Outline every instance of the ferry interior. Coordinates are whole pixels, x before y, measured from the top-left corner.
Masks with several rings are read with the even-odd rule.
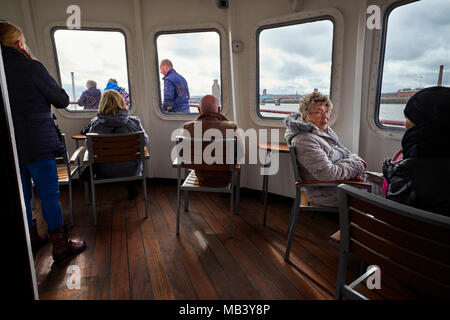
[[[295,178],[292,154],[286,140],[284,118],[298,111],[302,97],[317,91],[331,99],[333,106],[328,123],[345,147],[365,160],[366,169],[382,180],[382,163],[399,151],[405,128],[404,108],[408,100],[421,89],[434,86],[450,86],[450,0],[188,0],[151,1],[147,0],[0,0],[0,18],[20,27],[32,56],[41,62],[71,99],[67,108],[52,108],[56,124],[64,135],[69,158],[87,142],[83,130],[97,114],[97,109],[88,109],[78,103],[88,80],[93,80],[103,95],[109,79],[114,79],[129,95],[129,114],[139,118],[149,140],[145,153],[145,186],[136,180],[137,196],[130,201],[123,181],[95,185],[95,209],[91,192],[81,180],[79,172],[90,163],[84,149],[70,164],[79,170],[59,188],[63,217],[70,239],[86,241],[86,250],[59,263],[53,262],[51,242],[32,254],[20,180],[12,114],[2,59],[1,80],[3,115],[2,144],[10,147],[2,156],[8,164],[4,171],[8,182],[5,215],[16,243],[8,248],[11,262],[11,291],[33,300],[220,300],[251,300],[254,305],[271,305],[271,301],[354,299],[393,300],[450,299],[450,219],[406,206],[399,206],[381,196],[350,185],[333,184],[339,192],[339,206],[330,210],[300,210],[303,206],[314,207],[305,194],[306,186]],[[220,113],[242,129],[245,149],[241,162],[232,165],[235,171],[231,186],[216,193],[207,188],[179,189],[187,175],[192,167],[176,164],[175,148],[182,124],[199,118],[201,97],[212,94],[218,101]],[[186,79],[190,94],[188,112],[173,112],[163,107],[165,85],[159,64],[168,58],[176,71]],[[35,195],[31,203],[40,234],[47,234],[47,225],[42,217],[39,197]],[[346,225],[343,220],[347,211],[356,222]],[[384,233],[376,234],[387,225],[391,227]],[[400,228],[412,225],[407,231]]]

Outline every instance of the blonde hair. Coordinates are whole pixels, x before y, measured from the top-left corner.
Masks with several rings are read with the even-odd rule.
[[[123,98],[120,94],[120,93],[115,90],[106,90],[103,94],[99,103],[98,114],[101,115],[106,115],[110,114],[115,115],[120,111],[124,109],[127,110],[127,106]]]
[[[20,27],[14,25],[6,21],[0,21],[0,44],[5,46],[12,47],[18,49],[30,59],[34,59],[34,57],[26,43],[24,35]],[[18,48],[17,43],[22,40],[23,45],[23,49]]]
[[[310,115],[311,110],[313,105],[316,104],[325,104],[327,110],[331,112],[333,108],[333,105],[330,99],[324,95],[323,95],[319,92],[314,92],[306,96],[300,101],[299,110],[299,111],[303,116]]]
[[[16,46],[17,42],[24,39],[24,36],[22,30],[18,27],[11,24],[5,21],[1,21],[0,24],[0,44],[5,46],[14,47]]]

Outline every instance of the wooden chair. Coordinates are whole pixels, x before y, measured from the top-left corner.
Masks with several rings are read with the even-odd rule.
[[[145,160],[149,157],[145,147],[144,131],[138,131],[136,132],[121,134],[107,134],[87,133],[87,150],[84,156],[84,162],[88,162],[90,173],[90,187],[91,191],[94,220],[94,224],[97,225],[96,200],[95,185],[100,184],[116,182],[141,180],[142,184],[145,204],[146,217],[148,217],[148,207],[146,181],[146,164]],[[142,161],[143,166],[143,170],[141,174],[130,176],[114,178],[94,177],[93,165],[101,163],[110,163],[128,161],[134,160]]]
[[[68,185],[69,191],[69,202],[70,218],[70,222],[72,226],[74,225],[73,210],[73,204],[72,181],[73,177],[81,170],[81,166],[74,163],[76,162],[71,160],[72,158],[76,159],[76,158],[79,153],[78,149],[74,154],[70,160],[69,159],[67,150],[61,157],[55,157],[57,168],[58,181],[58,185]],[[35,209],[35,192],[33,188],[32,194],[32,208]],[[65,134],[62,134],[64,147],[66,148]],[[34,181],[33,183],[33,187],[34,189]]]
[[[296,197],[292,206],[288,226],[289,226],[288,233],[288,237],[285,254],[285,260],[288,260],[292,243],[300,212],[308,211],[311,212],[338,212],[338,207],[327,207],[315,205],[310,205],[307,200],[308,205],[303,205],[301,188],[306,189],[313,187],[323,187],[336,186],[342,183],[351,185],[366,189],[370,192],[371,188],[371,184],[360,182],[343,180],[335,181],[303,181],[300,176],[298,168],[298,164],[295,149],[292,145],[288,144],[291,161],[295,179]]]
[[[177,213],[176,234],[179,235],[181,195],[181,191],[184,191],[184,210],[188,211],[189,200],[188,195],[189,191],[206,192],[229,193],[231,197],[230,204],[230,227],[229,236],[232,237],[232,219],[233,213],[238,211],[239,204],[240,184],[240,167],[237,163],[236,159],[237,143],[236,139],[215,139],[215,143],[224,143],[224,158],[232,151],[234,156],[231,164],[226,164],[226,160],[221,164],[214,163],[212,164],[206,164],[202,156],[204,148],[212,142],[212,140],[178,136],[176,140],[177,145],[184,141],[193,146],[195,141],[200,142],[202,147],[197,150],[191,149],[194,160],[195,158],[195,152],[200,152],[199,159],[202,160],[200,164],[193,164],[192,161],[186,161],[184,156],[178,153],[173,163],[173,167],[177,167]],[[231,171],[231,182],[220,186],[206,186],[200,185],[194,170],[209,171]],[[184,168],[187,175],[183,183],[181,177],[181,169]]]
[[[363,260],[369,265],[376,265],[381,271],[381,280],[384,273],[425,295],[441,299],[450,299],[450,217],[440,215],[410,207],[345,185],[338,185],[338,192],[340,223],[340,248],[339,267],[336,288],[335,299],[340,299],[344,296],[353,299],[368,299],[353,288],[375,271],[376,267],[368,271],[349,285],[345,284],[347,271],[348,255],[352,253]]]

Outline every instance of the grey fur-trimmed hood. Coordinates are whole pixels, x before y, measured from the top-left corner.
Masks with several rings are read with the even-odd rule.
[[[312,123],[304,120],[301,113],[297,112],[298,113],[293,113],[289,115],[283,120],[285,125],[287,128],[285,134],[285,138],[287,143],[290,144],[291,140],[297,135],[301,133],[308,133],[313,131],[317,127]]]

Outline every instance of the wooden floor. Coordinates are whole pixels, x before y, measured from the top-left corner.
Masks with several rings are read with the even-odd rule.
[[[283,259],[286,242],[288,217],[292,200],[273,196],[269,198],[269,205],[266,228],[262,226],[263,208],[260,193],[242,189],[240,211],[233,219],[233,239],[228,238],[229,214],[229,195],[190,192],[190,211],[182,212],[180,236],[175,236],[176,187],[168,184],[149,184],[149,218],[145,219],[145,208],[141,188],[137,200],[128,201],[125,186],[118,184],[99,185],[97,190],[98,200],[98,226],[94,227],[91,208],[84,204],[84,193],[76,182],[74,189],[75,226],[69,231],[72,239],[84,239],[88,244],[85,252],[56,266],[53,262],[50,244],[39,251],[35,258],[35,265],[40,299],[242,299],[292,300],[297,299],[333,299],[338,263],[338,250],[328,243],[328,237],[338,229],[338,218],[336,214],[323,213],[303,214],[300,218],[291,252],[290,263]],[[401,299],[414,297],[399,293],[383,283],[381,290],[370,290],[361,284],[358,289],[372,299]],[[65,272],[73,264],[81,269],[81,289],[68,290],[66,283],[71,274]],[[61,186],[61,198],[65,221],[69,223],[67,188]],[[359,271],[359,262],[351,259],[349,277],[353,281]],[[39,228],[43,233],[46,227],[41,218]],[[38,202],[35,214],[40,217]]]

